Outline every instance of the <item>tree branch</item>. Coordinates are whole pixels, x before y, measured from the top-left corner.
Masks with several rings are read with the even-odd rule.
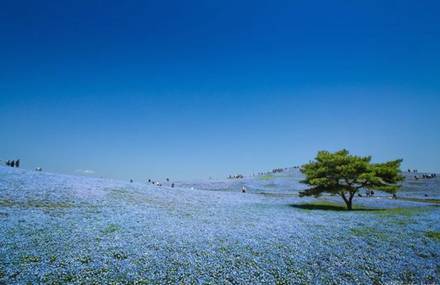
[[[346,203],[348,203],[348,199],[346,197],[344,192],[340,192],[340,194],[343,199]]]

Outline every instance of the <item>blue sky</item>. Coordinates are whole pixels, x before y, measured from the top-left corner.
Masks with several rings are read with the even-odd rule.
[[[357,154],[371,154],[378,161],[403,157],[406,167],[440,172],[440,113],[440,23],[438,16],[440,5],[438,1],[402,1],[265,1],[2,1],[0,12],[0,159],[22,158],[24,168],[40,166],[49,171],[77,174],[90,169],[97,176],[121,178],[173,177],[177,179],[219,177],[232,173],[249,173],[275,167],[297,165],[311,160],[319,149],[334,150],[346,148]]]

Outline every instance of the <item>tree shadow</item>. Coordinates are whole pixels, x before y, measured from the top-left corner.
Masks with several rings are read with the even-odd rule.
[[[334,211],[352,212],[356,212],[363,211],[361,212],[369,211],[367,212],[376,211],[383,211],[383,209],[373,208],[369,208],[355,207],[350,211],[343,205],[340,205],[328,203],[304,203],[302,204],[290,204],[290,207],[306,210],[313,210],[330,211]]]

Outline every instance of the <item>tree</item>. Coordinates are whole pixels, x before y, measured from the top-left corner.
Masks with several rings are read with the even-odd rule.
[[[371,156],[364,157],[351,155],[347,150],[342,150],[334,153],[323,151],[318,152],[316,160],[302,166],[301,171],[305,176],[305,179],[301,182],[311,187],[299,193],[300,197],[307,196],[313,196],[317,197],[324,193],[328,193],[338,195],[344,200],[348,210],[352,210],[352,201],[356,193],[361,189],[378,190],[393,194],[400,189],[400,182],[405,179],[401,174],[400,166],[402,161],[401,159],[382,163],[371,163]]]

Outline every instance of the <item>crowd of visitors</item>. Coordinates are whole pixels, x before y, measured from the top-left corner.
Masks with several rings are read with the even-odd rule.
[[[18,167],[16,168],[20,167],[20,159],[16,159],[18,160],[8,160],[5,162],[6,166],[13,167]]]

